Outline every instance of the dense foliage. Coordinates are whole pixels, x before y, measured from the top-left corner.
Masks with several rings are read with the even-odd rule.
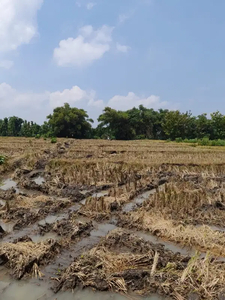
[[[126,111],[120,111],[106,107],[98,119],[98,127],[92,128],[92,121],[85,110],[72,107],[65,102],[64,106],[55,108],[52,114],[47,116],[47,120],[41,126],[33,122],[29,122],[20,118],[15,116],[7,118],[0,119],[0,136],[6,136],[45,137],[67,137],[80,139],[91,138],[108,138],[121,140],[144,139],[154,139],[183,141],[201,144],[215,144],[222,145],[225,138],[225,116],[218,111],[213,113],[208,118],[206,113],[194,117],[190,112],[183,113],[179,111],[171,111],[164,109],[156,110],[145,108],[142,104],[137,108],[133,108]],[[208,142],[213,139],[215,142]]]

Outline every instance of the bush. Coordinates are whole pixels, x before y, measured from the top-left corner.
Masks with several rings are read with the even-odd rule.
[[[6,160],[5,156],[0,155],[0,165],[4,164]]]
[[[203,146],[225,146],[225,140],[220,140],[222,139],[216,140],[211,140],[207,137],[205,137],[201,139],[187,139],[187,138],[183,140],[180,137],[175,139],[175,141],[178,143],[182,142],[185,143],[189,143],[193,145],[190,145],[194,147],[198,145]],[[168,139],[167,142],[170,142],[171,140],[172,139]]]
[[[183,141],[184,140],[180,137],[179,137],[174,140],[178,143],[179,143]]]
[[[35,137],[36,139],[40,139],[41,136],[39,135],[41,134],[37,134]]]
[[[51,143],[57,143],[57,138],[56,137],[52,137],[51,139]]]
[[[144,135],[137,135],[135,139],[137,140],[141,140],[146,139],[146,136]]]
[[[203,138],[203,139],[199,141],[199,144],[203,146],[210,146],[210,142],[208,137],[207,137]]]

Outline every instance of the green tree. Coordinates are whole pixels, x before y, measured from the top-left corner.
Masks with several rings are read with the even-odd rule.
[[[100,123],[99,127],[107,129],[107,132],[109,132],[110,136],[114,136],[117,140],[130,140],[134,138],[135,136],[135,131],[132,127],[130,121],[129,115],[127,112],[119,111],[113,109],[109,107],[106,107],[103,112],[104,113],[99,116],[98,120]]]
[[[225,139],[225,116],[223,115],[218,111],[213,113],[212,112],[211,117],[212,134],[211,138],[214,139]]]
[[[4,136],[8,136],[8,118],[4,118],[3,122],[2,120],[1,129],[1,135]]]
[[[165,115],[162,125],[163,125],[163,129],[167,137],[173,139],[180,137],[184,139],[185,138],[192,138],[193,136],[193,126],[194,120],[191,116],[191,113],[187,112],[188,113],[181,113],[181,112],[177,110],[178,111],[168,111]]]
[[[195,138],[197,138],[210,137],[212,134],[212,125],[211,120],[208,119],[206,113],[204,113],[202,114],[197,116],[195,124]]]
[[[11,117],[10,117],[8,121],[8,135],[11,136],[20,136],[21,134],[21,130],[23,122],[24,122],[23,119],[19,118],[15,116]]]
[[[94,121],[90,119],[86,112],[82,109],[75,108],[71,108],[69,104],[65,102],[64,106],[55,108],[52,115],[47,116],[48,122],[50,129],[55,136],[60,137],[71,137],[80,139],[81,138],[91,138],[91,123]]]

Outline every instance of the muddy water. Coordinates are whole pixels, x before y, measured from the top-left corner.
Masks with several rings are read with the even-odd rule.
[[[212,230],[217,231],[225,232],[225,228],[223,227],[216,226],[212,225],[208,225]]]
[[[0,205],[4,206],[6,203],[6,201],[1,199],[0,200]]]
[[[63,213],[54,216],[52,215],[47,216],[45,219],[38,221],[32,225],[24,228],[20,230],[12,232],[8,235],[3,238],[2,241],[6,242],[11,241],[15,239],[17,239],[23,236],[27,235],[29,236],[34,235],[34,232],[38,231],[38,224],[43,225],[44,225],[47,223],[51,224],[58,220],[61,220],[65,218],[68,218],[68,214]],[[5,223],[3,223],[7,226],[9,224]],[[3,228],[4,230],[4,227]],[[0,299],[1,300],[1,297]]]
[[[45,240],[50,239],[59,240],[60,238],[61,237],[56,234],[58,233],[53,232],[49,232],[44,235],[43,236],[38,234],[34,235],[30,235],[30,237],[34,243],[37,243],[47,241]]]
[[[122,211],[124,212],[128,212],[132,211],[136,204],[141,204],[157,191],[156,189],[152,189],[152,190],[147,191],[141,194],[136,197],[130,202],[124,205]],[[160,185],[162,186],[159,186],[158,190],[161,191],[164,189],[164,185]]]
[[[9,233],[13,231],[13,226],[14,228],[15,223],[10,222],[6,223],[0,220],[0,225],[3,229],[4,231]]]
[[[3,278],[2,279],[0,275],[1,282],[0,280],[0,300],[22,300],[26,299],[33,300],[90,300],[116,300],[135,299],[156,300],[160,300],[167,299],[156,295],[151,296],[143,298],[129,296],[124,296],[119,294],[107,292],[95,292],[90,289],[81,290],[77,290],[73,293],[68,291],[66,292],[59,292],[57,295],[52,292],[47,284],[41,283],[42,284],[33,283],[30,281],[26,282],[22,281],[21,282],[17,281],[11,281],[7,276]]]
[[[109,192],[107,191],[101,191],[97,193],[95,193],[91,196],[94,198],[98,198],[106,196],[108,196]],[[84,205],[85,205],[86,201],[86,199],[84,199],[80,202]]]
[[[6,179],[5,182],[4,180],[0,186],[0,189],[5,190],[5,191],[11,188],[14,188],[16,191],[16,193],[19,193],[19,189],[17,187],[17,183],[11,179]]]
[[[132,233],[142,238],[146,241],[149,241],[155,244],[160,243],[158,244],[162,244],[166,247],[164,248],[167,249],[175,253],[178,252],[182,254],[182,255],[186,255],[191,256],[195,254],[196,250],[196,249],[185,247],[180,246],[177,244],[171,242],[165,241],[159,238],[158,238],[150,233],[145,233],[140,231],[134,232],[135,231],[130,231],[130,233]]]
[[[40,176],[37,177],[33,179],[35,180],[33,180],[36,184],[40,185],[44,183],[45,183],[45,181],[44,177]]]
[[[38,222],[41,225],[45,225],[47,222],[47,224],[51,224],[57,221],[59,221],[65,218],[67,219],[68,218],[68,214],[64,213],[63,214],[53,215],[49,215],[44,219]]]
[[[115,229],[117,228],[116,226],[112,224],[106,223],[105,224],[103,223],[104,224],[99,224],[97,227],[97,229],[92,230],[90,234],[91,236],[96,237],[103,237],[107,235],[110,231]]]

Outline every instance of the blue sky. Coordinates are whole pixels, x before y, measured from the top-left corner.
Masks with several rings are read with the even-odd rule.
[[[224,100],[225,96],[225,41],[224,37],[225,25],[225,1],[193,0],[186,1],[178,0],[73,0],[1,0],[0,5],[0,118],[15,115],[42,123],[53,108],[66,102],[88,111],[89,115],[95,119],[107,105],[117,109],[128,109],[141,104],[156,109],[161,108],[178,109],[182,111],[191,110],[194,114],[209,113],[218,110],[225,114]]]

